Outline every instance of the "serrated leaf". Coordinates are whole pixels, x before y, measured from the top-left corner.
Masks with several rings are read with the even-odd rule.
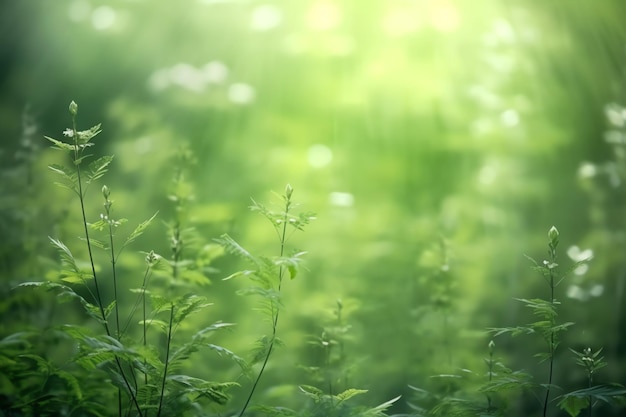
[[[54,149],[66,151],[73,151],[75,150],[75,146],[52,138],[47,136],[44,136],[44,138],[51,142],[52,142],[53,146],[51,147]]]
[[[250,371],[250,367],[245,360],[228,349],[224,348],[224,347],[212,344],[205,345],[210,349],[216,352],[221,356],[225,356],[231,359],[238,364],[242,371],[246,376]]]
[[[80,383],[76,377],[72,374],[66,371],[58,370],[54,373],[60,378],[64,380],[71,389],[71,391],[74,395],[79,401],[83,399],[83,394],[81,388]]]
[[[158,212],[155,213],[155,214],[148,219],[138,225],[130,234],[126,239],[122,246],[123,247],[125,247],[131,243],[138,238],[142,234],[155,218],[157,216]]]
[[[369,410],[367,410],[366,415],[377,416],[383,416],[384,411],[385,411],[401,398],[401,396],[398,396],[377,406]]]
[[[227,234],[223,234],[219,239],[215,239],[215,241],[223,246],[227,253],[233,254],[242,258],[246,260],[255,265],[259,265],[259,260],[246,250]]]
[[[368,392],[368,390],[358,389],[348,389],[338,394],[333,397],[340,402],[346,401],[347,400],[357,395],[364,394]]]
[[[200,310],[213,304],[206,302],[206,298],[199,296],[191,294],[184,297],[176,302],[177,307],[175,312],[174,321],[177,324],[181,322],[188,316]]]
[[[103,176],[107,171],[107,167],[113,161],[113,156],[103,156],[91,162],[87,168],[86,177],[86,183],[89,184],[95,181]]]
[[[207,285],[211,283],[210,279],[202,272],[194,269],[187,269],[180,272],[179,278],[183,281],[200,286]]]
[[[248,276],[252,275],[256,273],[256,271],[250,270],[244,270],[242,271],[238,271],[222,279],[224,281],[228,280],[241,276]]]
[[[300,385],[299,388],[304,394],[318,402],[320,398],[324,396],[324,392],[319,389],[313,386],[307,385]]]
[[[71,170],[62,165],[56,164],[52,164],[48,166],[51,171],[60,176],[62,182],[55,182],[54,184],[60,187],[71,191],[77,195],[79,195],[78,178],[77,174],[75,170]]]
[[[77,132],[77,139],[80,144],[87,145],[89,141],[100,133],[101,133],[101,124],[98,124],[86,130],[80,131]]]
[[[169,333],[168,332],[169,327],[169,323],[166,322],[162,320],[156,319],[145,320],[147,321],[142,320],[138,323],[143,326],[144,325],[148,327],[155,327],[160,331],[165,334]]]

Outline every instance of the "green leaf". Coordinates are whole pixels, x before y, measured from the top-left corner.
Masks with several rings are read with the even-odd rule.
[[[558,405],[561,409],[566,411],[571,417],[577,417],[581,411],[589,406],[589,402],[587,398],[571,397],[567,397],[560,401]]]
[[[366,411],[364,414],[366,416],[385,416],[384,412],[390,407],[397,401],[402,397],[398,396],[377,406],[371,409]]]
[[[211,281],[205,274],[198,270],[192,269],[186,269],[181,272],[179,277],[181,281],[184,281],[188,283],[202,286],[207,285],[211,283]]]
[[[223,246],[226,252],[240,257],[249,262],[255,265],[259,265],[259,260],[246,250],[227,234],[223,234],[219,239],[215,239],[215,241]]]
[[[199,350],[199,348],[207,346],[206,342],[213,332],[223,329],[231,327],[235,324],[231,323],[217,322],[202,329],[194,334],[189,342],[186,343],[173,352],[171,356],[171,363],[175,362],[185,360],[193,353]],[[211,348],[212,345],[207,345]]]
[[[165,334],[167,334],[169,329],[169,323],[162,320],[154,319],[144,321],[142,320],[138,323],[141,325],[145,325],[150,328],[151,327],[155,327],[161,332]]]
[[[357,395],[364,394],[368,392],[368,390],[358,389],[348,389],[338,394],[333,397],[340,402],[346,401],[347,400]]]
[[[69,144],[52,138],[47,136],[44,136],[44,138],[51,142],[52,142],[53,146],[51,147],[54,149],[65,151],[73,151],[75,150],[75,146],[73,144]]]
[[[157,216],[158,212],[157,211],[154,215],[147,220],[139,224],[133,231],[126,239],[122,246],[123,247],[125,247],[131,243],[139,237],[147,228],[155,218]]]
[[[239,384],[232,382],[224,382],[220,383],[216,382],[208,381],[198,378],[185,375],[172,375],[167,378],[168,380],[179,384],[185,387],[184,392],[194,394],[199,397],[204,397],[219,404],[226,404],[229,398],[226,391],[233,387],[239,386]]]
[[[86,173],[86,183],[89,184],[99,179],[107,172],[107,168],[112,161],[114,156],[103,156],[93,161],[88,165]]]
[[[225,356],[229,358],[238,364],[245,375],[248,375],[250,371],[250,367],[245,360],[231,351],[221,346],[216,345],[212,344],[205,345],[210,349],[216,352],[221,356]]]
[[[257,411],[263,415],[271,416],[276,417],[295,417],[299,415],[296,411],[284,407],[278,406],[273,406],[257,405],[251,408],[252,410]]]
[[[190,294],[176,301],[175,303],[177,306],[175,313],[174,319],[174,323],[178,324],[184,320],[187,316],[207,307],[213,304],[207,302],[205,297]]]
[[[590,397],[610,404],[620,397],[626,396],[626,388],[619,384],[606,384],[578,390],[565,394],[562,397],[564,400],[568,398],[586,398]]]
[[[307,385],[300,385],[299,388],[305,395],[311,398],[316,402],[320,400],[324,395],[323,391],[313,386]]]
[[[101,133],[101,124],[98,124],[86,130],[77,132],[77,142],[84,145],[88,144],[89,141],[100,133]]]
[[[76,377],[72,374],[66,371],[61,370],[57,370],[55,373],[58,377],[64,380],[71,389],[71,391],[76,398],[80,401],[84,397],[81,389],[80,383]]]
[[[307,253],[303,251],[295,254],[289,257],[279,257],[275,258],[273,262],[277,266],[282,267],[286,267],[290,274],[290,278],[293,279],[296,277],[299,265],[302,261],[302,257]]]
[[[248,276],[252,275],[256,273],[256,271],[250,270],[245,270],[241,271],[238,271],[222,279],[223,280],[225,281],[228,280],[241,276]]]
[[[56,164],[52,164],[48,166],[49,169],[60,176],[63,182],[55,182],[59,187],[67,189],[73,192],[77,195],[79,194],[78,179],[76,171],[71,171],[65,167],[61,165]]]

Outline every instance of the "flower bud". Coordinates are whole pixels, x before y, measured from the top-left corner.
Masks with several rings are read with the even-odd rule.
[[[291,198],[293,191],[293,189],[291,185],[289,184],[287,184],[285,188],[285,196],[289,199]]]
[[[160,256],[157,254],[152,250],[147,254],[146,259],[146,261],[150,267],[154,266],[158,264],[160,260]]]
[[[110,195],[110,191],[106,185],[103,185],[102,189],[102,193],[104,197],[107,201]]]
[[[69,106],[69,111],[72,116],[76,116],[77,115],[78,105],[72,100]]]
[[[495,344],[493,340],[491,340],[488,345],[490,355],[491,353],[492,355],[495,347]]]
[[[555,226],[552,226],[549,231],[548,234],[548,236],[552,245],[552,246],[556,246],[558,243],[559,233]]]

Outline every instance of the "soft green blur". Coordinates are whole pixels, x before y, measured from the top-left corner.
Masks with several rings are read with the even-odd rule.
[[[623,149],[626,119],[626,6],[623,1],[371,0],[270,1],[204,0],[172,2],[141,0],[10,1],[1,6],[0,126],[3,176],[0,225],[3,280],[10,283],[43,278],[55,255],[46,241],[49,234],[80,246],[78,209],[67,194],[55,188],[46,166],[58,159],[41,136],[59,137],[71,121],[66,108],[71,100],[78,102],[80,129],[103,122],[96,153],[116,155],[105,182],[112,192],[116,212],[134,225],[158,212],[164,222],[173,211],[167,197],[175,169],[171,159],[181,148],[190,150],[195,163],[188,167],[195,200],[189,216],[207,242],[226,231],[255,253],[272,256],[280,249],[271,225],[246,209],[251,198],[271,205],[289,182],[303,210],[317,212],[317,219],[303,232],[294,234],[289,245],[309,252],[306,270],[286,285],[279,334],[286,344],[272,357],[258,400],[294,406],[293,387],[308,381],[298,366],[314,364],[308,343],[332,317],[337,298],[342,300],[352,331],[346,354],[354,360],[349,386],[370,390],[367,402],[374,405],[403,393],[398,410],[405,410],[411,395],[408,385],[427,386],[431,375],[469,368],[482,373],[489,340],[485,328],[522,324],[531,319],[512,298],[548,297],[545,285],[523,254],[542,260],[547,250],[547,232],[553,224],[560,230],[562,265],[570,265],[587,249],[594,259],[587,270],[578,270],[558,287],[562,320],[578,323],[567,334],[557,362],[557,382],[572,389],[585,379],[571,370],[574,360],[565,347],[602,347],[610,365],[599,379],[622,382],[626,379],[626,312],[622,307],[626,287]],[[220,280],[242,266],[233,258],[223,258],[205,294],[213,303],[210,320],[236,321],[237,329],[224,337],[223,344],[244,356],[257,335],[269,332],[253,308],[254,300],[235,295],[247,282]],[[496,340],[498,352],[511,368],[544,371],[532,355],[543,347],[537,339]],[[126,269],[141,268],[141,250],[168,254],[165,228],[157,223],[124,259]],[[95,218],[102,203],[95,191],[89,208]],[[197,369],[218,366],[199,358]],[[520,415],[534,406],[519,405]]]

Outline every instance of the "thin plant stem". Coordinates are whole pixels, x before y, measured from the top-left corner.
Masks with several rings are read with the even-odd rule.
[[[493,378],[493,367],[494,363],[493,358],[493,349],[494,345],[492,340],[489,345],[489,350],[488,371],[488,379],[489,383],[491,383]],[[491,395],[487,393],[487,411],[491,411],[493,406],[492,401]]]
[[[589,405],[587,413],[588,417],[591,417],[591,415],[593,408],[593,399],[590,394],[589,398],[588,396]],[[589,383],[589,387],[587,388],[591,388],[591,386],[593,383],[593,371],[590,370],[589,373],[589,379],[588,377]]]
[[[96,295],[96,299],[101,315],[107,335],[110,336],[110,332],[104,309],[95,267],[95,263],[93,257],[93,253],[89,236],[88,227],[84,202],[84,194],[82,180],[82,176],[80,167],[80,163],[75,163],[77,175],[78,193],[85,236],[92,273],[94,279],[94,283]],[[78,133],[77,131],[75,117],[72,117],[72,126],[74,142],[74,162],[78,161],[80,156],[80,147],[78,143]]]
[[[120,340],[121,335],[120,333],[119,310],[117,290],[117,281],[116,264],[117,260],[115,254],[114,248],[113,233],[113,229],[109,218],[109,235],[110,245],[111,259],[112,269],[113,285],[115,306],[116,324],[117,339]]]
[[[161,391],[158,410],[157,417],[161,416],[163,401],[164,397],[167,374],[169,362],[170,347],[171,343],[172,335],[172,331],[174,316],[174,305],[172,302],[170,309],[170,315],[168,331],[166,346],[165,363],[161,387]]]
[[[95,267],[92,248],[89,236],[84,199],[84,193],[80,167],[80,163],[75,162],[79,160],[80,152],[80,147],[78,141],[78,132],[76,126],[75,115],[72,118],[72,127],[74,142],[74,160],[76,168],[79,200],[81,208],[82,220],[88,252],[96,293],[96,299],[107,336],[111,337],[111,333],[105,313]],[[133,403],[140,417],[143,416],[136,397],[125,373],[119,357],[115,354],[115,361]],[[121,417],[121,409],[118,409],[119,414]],[[117,404],[121,404],[120,400]]]
[[[547,412],[552,383],[553,377],[554,360],[555,350],[555,332],[552,328],[550,331],[549,352],[549,374],[543,408],[543,417],[547,417]],[[550,302],[553,310],[555,307],[555,279],[552,267],[550,267],[549,283],[550,287]],[[556,246],[551,242],[549,246],[550,263],[555,265],[556,257]],[[551,317],[551,327],[554,328],[555,322],[554,314]]]
[[[272,352],[276,340],[277,328],[280,310],[277,304],[272,303],[272,313],[273,317],[272,326],[272,334],[269,346],[262,365],[244,405],[238,416],[239,417],[243,416],[249,404],[267,364]],[[282,231],[278,233],[280,241],[280,257],[284,256],[284,251],[286,240],[286,234],[288,219],[288,214],[291,204],[289,195],[287,196],[283,220],[282,223]],[[278,291],[280,294],[284,273],[284,267],[281,265],[278,272]]]

